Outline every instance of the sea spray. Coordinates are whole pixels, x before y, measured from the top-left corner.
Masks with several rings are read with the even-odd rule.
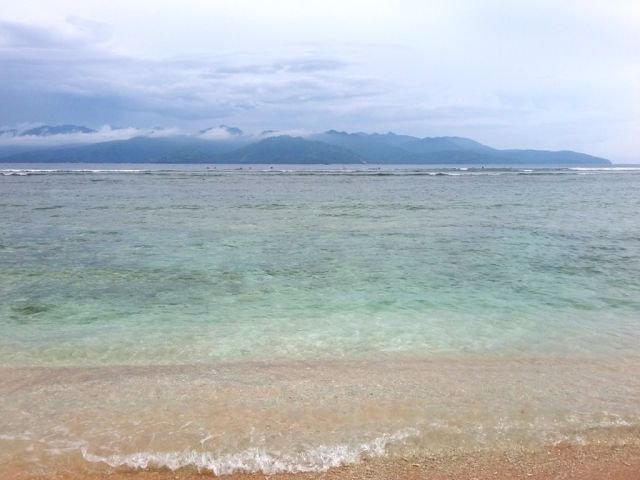
[[[402,442],[419,434],[416,428],[406,428],[396,432],[379,436],[369,441],[352,445],[346,444],[322,445],[294,453],[270,452],[263,448],[250,448],[234,454],[215,455],[209,452],[188,451],[178,452],[140,452],[102,456],[89,453],[87,447],[81,448],[83,459],[93,463],[104,463],[114,468],[123,467],[134,469],[167,468],[173,471],[182,468],[194,468],[200,471],[209,471],[219,476],[239,472],[255,473],[259,472],[269,475],[279,473],[323,472],[331,468],[354,464],[368,458],[383,456],[390,445]]]

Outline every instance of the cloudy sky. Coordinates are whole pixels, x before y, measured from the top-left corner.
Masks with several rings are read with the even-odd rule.
[[[181,0],[54,0],[0,0],[0,126],[27,123],[74,123],[97,127],[108,125],[146,128],[157,125],[189,131],[222,123],[238,126],[250,132],[265,129],[391,131],[422,136],[465,135],[496,147],[576,149],[622,162],[640,162],[640,0],[395,0],[391,1],[361,0]]]

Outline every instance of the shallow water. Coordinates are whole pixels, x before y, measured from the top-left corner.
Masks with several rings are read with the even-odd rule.
[[[640,425],[638,362],[640,335],[640,169],[465,169],[377,168],[151,167],[68,166],[0,168],[0,366],[0,462],[24,462],[25,468],[70,462],[78,469],[98,465],[201,467],[223,473],[240,467],[263,471],[317,469],[386,452],[535,446],[548,442],[632,442]]]

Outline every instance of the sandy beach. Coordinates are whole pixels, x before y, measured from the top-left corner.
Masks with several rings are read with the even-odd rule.
[[[210,366],[75,368],[3,368],[0,392],[5,400],[3,420],[8,426],[13,418],[21,428],[39,435],[7,442],[15,451],[4,451],[1,480],[194,479],[219,475],[234,480],[259,478],[290,479],[515,479],[640,479],[640,431],[622,415],[626,408],[633,410],[638,368],[632,359],[587,364],[584,359],[467,360],[388,357],[384,361],[265,364],[233,364]],[[108,440],[113,430],[127,433],[126,448],[131,452],[176,452],[180,466],[173,468],[170,460],[150,459],[142,467],[135,458],[113,456],[95,446]],[[264,433],[250,441],[261,442],[272,456],[262,460],[242,454],[245,433],[257,426]],[[361,424],[376,425],[384,432],[394,432],[409,424],[420,427],[414,432],[378,443],[361,429]],[[184,448],[217,449],[226,441],[235,456],[201,459],[187,457]],[[319,445],[335,443],[330,451],[308,450],[297,457],[278,457],[279,451],[296,450],[295,445]],[[604,398],[615,399],[619,413],[595,414]],[[227,437],[206,435],[202,424],[227,432]],[[544,399],[552,396],[558,417],[553,419]],[[316,470],[310,473],[280,473],[282,468],[300,472]],[[70,430],[60,431],[57,426],[65,421]],[[439,423],[428,420],[431,415],[438,415]],[[341,454],[340,443],[350,446]],[[246,469],[260,473],[239,473]]]
[[[268,478],[274,480],[357,480],[361,479],[384,480],[388,479],[411,480],[493,480],[497,479],[530,480],[640,480],[640,446],[610,447],[583,447],[555,446],[542,451],[504,453],[490,452],[462,455],[396,459],[376,459],[352,466],[332,469],[326,472],[299,474],[279,474],[267,476],[260,474],[236,474],[220,477],[230,480],[251,480]],[[70,472],[27,474],[16,469],[7,471],[0,475],[1,480],[168,480],[201,480],[214,477],[211,473],[199,473],[195,471],[183,470],[130,471],[112,470],[90,474],[77,474]]]

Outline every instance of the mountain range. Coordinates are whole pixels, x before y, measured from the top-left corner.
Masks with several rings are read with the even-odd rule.
[[[45,136],[67,134],[79,134],[94,133],[97,131],[88,127],[73,125],[60,125],[56,126],[42,125],[22,130],[16,129],[8,129],[0,130],[0,136],[17,136],[21,137],[34,136]]]
[[[98,131],[82,126],[72,125],[48,126],[44,125],[25,130],[11,129],[0,130],[0,163],[60,163],[71,162],[94,163],[145,163],[280,164],[466,164],[498,165],[502,164],[537,165],[609,165],[610,160],[572,151],[510,150],[495,149],[467,138],[457,137],[417,137],[392,133],[350,133],[333,130],[301,136],[293,136],[267,130],[258,135],[247,135],[240,128],[223,125],[204,129],[192,135],[166,134],[157,135],[157,130],[122,140],[100,141],[99,136],[94,143],[79,140],[91,136]],[[63,135],[69,136],[69,144],[46,146],[42,144],[14,143],[5,140],[17,139],[68,138]]]

